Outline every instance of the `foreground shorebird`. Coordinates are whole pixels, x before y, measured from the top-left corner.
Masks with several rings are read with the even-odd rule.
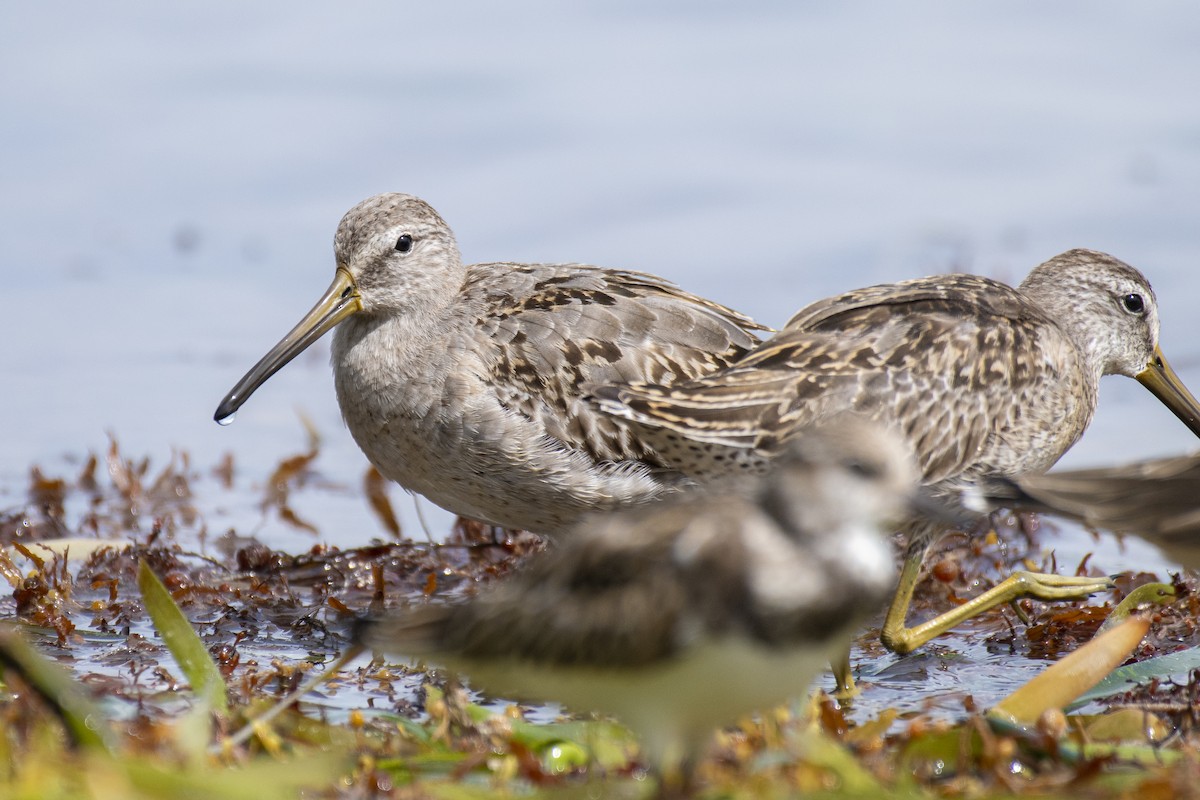
[[[228,420],[260,384],[335,325],[332,356],[339,405],[354,440],[383,475],[454,513],[504,527],[554,534],[588,512],[644,503],[685,482],[621,426],[580,400],[584,385],[618,381],[648,381],[663,384],[695,377],[732,362],[758,343],[756,332],[766,329],[732,310],[683,291],[653,275],[573,264],[462,263],[452,231],[428,204],[407,194],[383,194],[363,201],[344,216],[335,235],[336,277],[317,305],[238,382],[217,408],[216,420]]]
[[[1200,454],[1152,459],[1119,466],[1058,471],[1007,478],[988,478],[978,486],[984,509],[1015,508],[1064,516],[1098,529],[1135,535],[1159,547],[1167,557],[1188,569],[1200,569]]]
[[[781,332],[737,363],[697,379],[668,386],[646,383],[600,387],[593,398],[601,410],[628,421],[634,436],[655,449],[669,466],[702,478],[762,469],[794,433],[832,413],[856,412],[882,422],[904,435],[915,451],[926,485],[952,498],[990,477],[1010,477],[1045,472],[1079,438],[1093,417],[1100,377],[1109,373],[1136,377],[1196,433],[1200,434],[1200,407],[1167,364],[1158,346],[1159,318],[1154,294],[1142,273],[1106,254],[1074,249],[1036,267],[1018,289],[974,275],[945,275],[857,290],[812,304],[795,315]],[[1046,600],[1080,597],[1107,587],[1107,580],[1021,572],[955,610],[910,629],[903,626],[924,555],[946,525],[914,518],[905,527],[908,545],[900,583],[883,628],[882,639],[892,650],[907,652],[981,611],[1028,594]]]
[[[646,761],[668,776],[688,777],[690,760],[717,726],[802,693],[831,656],[845,649],[858,624],[881,606],[891,588],[896,568],[882,526],[910,514],[919,476],[907,446],[887,431],[857,418],[844,418],[795,437],[762,480],[714,494],[695,488],[649,507],[590,517],[556,548],[530,562],[527,569],[459,604],[425,606],[361,622],[357,639],[371,649],[434,661],[468,676],[472,685],[494,696],[560,702],[575,710],[610,712],[640,736]]]

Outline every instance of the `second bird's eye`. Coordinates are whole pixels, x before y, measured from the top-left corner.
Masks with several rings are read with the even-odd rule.
[[[395,246],[395,250],[402,253],[407,253],[412,249],[413,243],[413,239],[411,235],[407,234],[402,234],[397,240]]]
[[[1143,313],[1145,306],[1144,301],[1141,295],[1134,293],[1123,296],[1121,301],[1122,305],[1126,311],[1135,314],[1139,314]]]

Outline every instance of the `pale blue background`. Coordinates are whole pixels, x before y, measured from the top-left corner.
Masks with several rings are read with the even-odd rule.
[[[467,260],[574,260],[653,271],[777,325],[810,299],[869,283],[962,268],[1016,281],[1046,256],[1077,245],[1107,250],[1147,271],[1160,293],[1166,351],[1190,385],[1200,388],[1200,326],[1195,315],[1200,251],[1200,7],[1186,2],[939,3],[561,3],[537,2],[295,4],[291,3],[9,3],[0,8],[0,305],[7,333],[0,351],[0,505],[19,502],[28,466],[103,447],[111,429],[128,453],[164,460],[175,446],[206,466],[231,449],[248,475],[258,476],[304,441],[296,409],[309,413],[325,436],[320,468],[331,479],[356,487],[364,462],[340,423],[323,343],[261,388],[228,430],[210,422],[223,392],[314,302],[332,276],[331,237],[342,212],[367,195],[397,189],[425,196],[455,228]],[[1065,463],[1105,462],[1193,447],[1187,431],[1139,386],[1110,378],[1094,428]],[[301,497],[296,501],[329,539],[351,542],[379,533],[360,501]]]

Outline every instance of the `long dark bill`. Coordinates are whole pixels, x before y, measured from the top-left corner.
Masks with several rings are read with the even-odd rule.
[[[344,319],[362,310],[361,298],[353,276],[343,267],[339,267],[332,283],[324,295],[292,330],[252,367],[224,398],[213,416],[217,422],[226,421],[239,409],[255,390],[292,359]]]

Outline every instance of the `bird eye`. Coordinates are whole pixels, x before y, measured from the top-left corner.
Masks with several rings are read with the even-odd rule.
[[[397,240],[395,246],[395,251],[402,253],[407,253],[412,249],[413,243],[413,239],[411,235],[407,234],[402,234]]]
[[[871,479],[877,478],[880,474],[878,465],[864,461],[859,460],[847,461],[846,468],[850,473],[860,478]]]
[[[1120,301],[1124,309],[1130,313],[1138,315],[1142,314],[1145,309],[1145,304],[1142,296],[1136,293],[1132,293],[1124,296]]]

